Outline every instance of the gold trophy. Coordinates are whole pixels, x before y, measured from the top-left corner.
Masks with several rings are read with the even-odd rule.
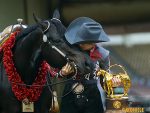
[[[125,113],[121,110],[124,108],[128,107],[128,92],[130,88],[131,84],[130,78],[129,77],[123,66],[116,64],[110,66],[108,71],[102,70],[101,70],[97,72],[97,76],[101,77],[99,78],[103,77],[103,84],[101,84],[103,88],[106,93],[107,96],[106,101],[106,107],[107,111],[105,112],[111,111],[111,113]],[[120,79],[121,81],[122,86],[123,90],[124,91],[120,94],[116,94],[114,91],[114,89],[117,87],[113,84],[112,79],[114,76]],[[118,72],[117,74],[113,74],[109,72],[112,67],[118,67],[124,72]],[[118,87],[120,87],[119,85]]]

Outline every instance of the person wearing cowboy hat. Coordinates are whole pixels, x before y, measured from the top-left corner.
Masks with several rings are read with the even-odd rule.
[[[95,66],[95,68],[96,69],[92,70],[94,75],[100,69],[108,70],[110,64],[109,55],[109,51],[97,45],[96,43],[103,42],[108,42],[109,40],[108,36],[107,35],[100,24],[94,20],[88,17],[79,17],[71,22],[71,23],[68,27],[65,33],[65,37],[69,44],[73,46],[78,46],[81,50],[82,51],[87,52],[93,62]],[[101,97],[99,90],[97,86],[97,78],[96,80],[93,76],[88,78],[90,79],[88,80],[86,79],[80,82],[80,84],[77,80],[69,83],[66,83],[64,90],[64,95],[72,89],[74,90],[66,96],[62,98],[60,113],[103,113],[104,111],[103,105]],[[62,68],[60,73],[64,76],[68,75],[72,72],[73,68],[68,64]],[[120,85],[120,80],[115,79],[113,80],[116,85]],[[101,81],[102,83],[102,78]]]

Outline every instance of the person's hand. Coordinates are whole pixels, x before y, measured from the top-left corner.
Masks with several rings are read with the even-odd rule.
[[[121,85],[121,79],[115,76],[112,78],[113,86],[113,87],[117,87]]]
[[[70,74],[74,72],[74,68],[71,64],[67,63],[63,68],[62,66],[61,72],[62,76],[65,76]]]

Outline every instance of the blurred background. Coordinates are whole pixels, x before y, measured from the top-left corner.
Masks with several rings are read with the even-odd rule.
[[[103,43],[98,45],[102,45],[110,51],[111,60],[111,64],[115,64],[115,63],[123,65],[131,78],[132,82],[132,86],[129,93],[129,98],[133,101],[135,106],[142,106],[146,107],[147,112],[150,111],[150,51],[150,11],[150,0],[0,0],[0,32],[9,25],[17,23],[16,18],[22,18],[25,24],[34,24],[33,13],[35,13],[39,18],[46,19],[52,17],[52,14],[55,8],[59,9],[61,16],[61,20],[64,24],[67,27],[70,22],[76,18],[80,16],[86,16],[92,18],[101,23],[105,31],[109,36],[111,40],[109,43]],[[58,91],[63,86],[61,85],[57,87]]]

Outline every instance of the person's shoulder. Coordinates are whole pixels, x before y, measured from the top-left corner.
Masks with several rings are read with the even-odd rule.
[[[102,59],[104,59],[109,56],[109,50],[108,50],[105,48],[101,46],[97,46],[97,50],[99,51],[102,56]]]

